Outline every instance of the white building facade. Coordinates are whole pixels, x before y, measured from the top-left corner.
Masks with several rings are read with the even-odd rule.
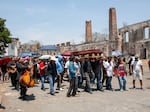
[[[18,56],[18,51],[20,44],[19,39],[17,38],[12,38],[12,41],[9,45],[8,43],[8,47],[6,49],[6,53],[3,55],[8,56]]]

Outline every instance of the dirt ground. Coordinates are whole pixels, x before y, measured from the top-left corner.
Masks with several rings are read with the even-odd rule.
[[[144,71],[143,82],[143,90],[139,89],[140,87],[138,79],[136,82],[136,89],[131,89],[132,87],[132,76],[127,76],[127,91],[117,91],[117,89],[119,89],[117,77],[113,77],[112,83],[114,90],[114,91],[103,90],[105,91],[103,92],[97,91],[93,91],[93,94],[90,94],[83,91],[83,89],[78,89],[82,92],[78,93],[76,97],[66,97],[66,95],[68,87],[68,82],[64,82],[63,85],[64,89],[63,91],[59,91],[53,96],[49,94],[49,84],[45,82],[46,91],[41,91],[40,86],[42,85],[38,84],[34,86],[36,87],[30,88],[29,87],[27,94],[29,94],[30,100],[26,101],[21,101],[23,100],[18,99],[19,95],[19,92],[15,90],[10,86],[12,84],[8,83],[1,83],[0,86],[0,97],[1,103],[2,108],[0,108],[0,112],[53,112],[149,112],[150,110],[150,72],[147,65],[147,64],[146,60],[143,64]],[[95,88],[95,86],[92,87]]]

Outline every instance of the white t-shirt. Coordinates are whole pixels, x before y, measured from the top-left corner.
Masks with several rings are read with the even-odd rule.
[[[131,64],[131,66],[133,62],[134,64],[135,59],[134,55],[132,58],[131,56],[132,59]]]
[[[136,61],[134,61],[130,64],[133,66],[133,72],[140,73],[141,71],[142,61],[140,60]]]
[[[114,68],[113,62],[111,62],[109,63],[108,61],[104,63],[106,64],[104,65],[106,69],[107,73],[107,75],[108,77],[113,76],[113,66]]]
[[[107,68],[106,64],[107,62],[108,61],[103,61],[103,65],[105,69]]]
[[[80,63],[74,62],[74,65],[76,69],[76,71],[80,73],[80,67],[81,69]],[[77,75],[80,76],[80,74]]]
[[[69,66],[69,59],[65,64],[65,69],[67,69],[67,73],[69,74],[69,68],[68,70]]]
[[[65,68],[68,69],[69,65],[69,59],[65,64]]]

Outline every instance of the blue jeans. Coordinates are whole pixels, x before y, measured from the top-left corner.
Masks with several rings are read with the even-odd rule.
[[[118,80],[120,89],[121,91],[121,89],[126,90],[126,76],[118,76]]]
[[[112,76],[108,76],[110,77],[107,77],[106,84],[106,89],[111,90],[112,90]]]
[[[82,83],[82,76],[78,76],[77,74],[76,78],[76,82],[77,88],[80,87],[81,87]]]
[[[55,79],[54,81],[54,76],[50,75],[48,75],[50,87],[50,93],[53,93],[54,91],[54,83]]]
[[[95,74],[97,81],[97,90],[99,90],[103,89],[102,80],[101,82],[102,76],[100,72]]]
[[[44,82],[45,80],[45,74],[41,75],[41,84],[42,82],[41,89],[44,90],[45,90]]]

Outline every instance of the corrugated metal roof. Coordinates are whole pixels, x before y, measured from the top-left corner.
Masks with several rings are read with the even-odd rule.
[[[38,53],[34,52],[30,52],[26,51],[28,52],[23,52],[19,53],[19,56],[22,57],[32,56],[33,57],[39,57],[41,55]]]
[[[32,56],[32,52],[23,52],[19,53],[19,56],[21,57]]]
[[[58,48],[54,45],[45,45],[41,47],[40,50],[58,50]]]

